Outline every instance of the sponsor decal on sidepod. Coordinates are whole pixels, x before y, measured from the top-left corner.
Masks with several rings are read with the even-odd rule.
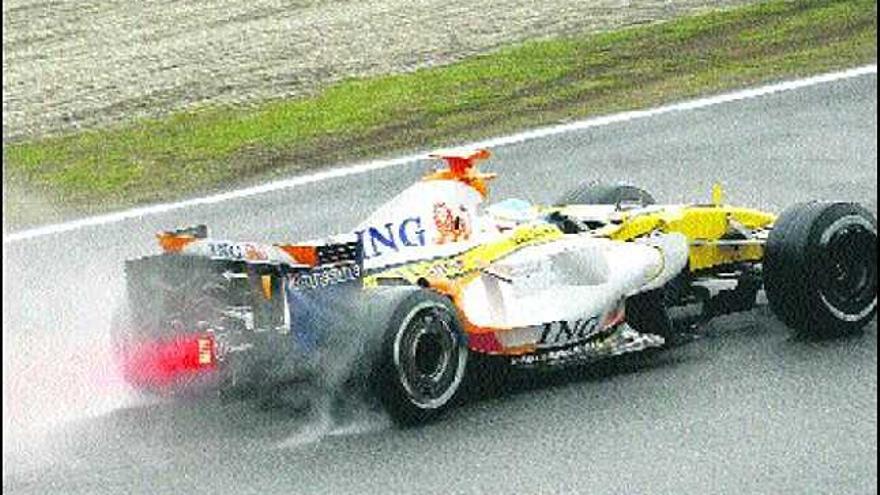
[[[561,321],[544,323],[541,337],[538,342],[539,346],[550,346],[570,344],[584,341],[596,334],[601,330],[598,317],[593,317],[586,319],[581,319],[573,321]]]

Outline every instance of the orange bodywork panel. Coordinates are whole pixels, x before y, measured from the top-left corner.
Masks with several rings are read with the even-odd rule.
[[[426,176],[423,180],[454,180],[462,182],[475,189],[485,198],[488,193],[488,181],[494,179],[498,174],[484,173],[479,172],[476,168],[476,164],[491,157],[491,152],[485,149],[482,149],[467,153],[433,154],[429,157],[445,160],[449,168],[436,171]]]
[[[171,253],[176,253],[182,251],[185,246],[195,241],[196,237],[192,235],[183,235],[165,232],[161,232],[156,236],[163,251]]]
[[[316,246],[306,245],[277,244],[277,247],[282,250],[290,256],[297,262],[309,266],[318,266],[318,255]]]

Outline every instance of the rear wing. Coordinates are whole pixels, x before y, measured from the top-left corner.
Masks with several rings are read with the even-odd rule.
[[[199,225],[156,234],[164,253],[126,261],[125,265],[128,300],[141,316],[141,326],[155,320],[151,315],[169,315],[176,311],[177,302],[183,293],[190,294],[204,291],[212,298],[221,300],[227,314],[235,314],[245,329],[251,331],[277,331],[283,333],[306,327],[314,315],[315,308],[329,307],[335,298],[350,297],[340,291],[360,290],[363,286],[363,262],[362,247],[356,236],[352,235],[327,240],[293,244],[266,244],[209,239],[207,226]],[[158,327],[153,329],[154,334],[166,331],[157,320]]]
[[[162,232],[155,234],[160,246],[165,254],[185,254],[207,257],[214,260],[243,261],[253,264],[262,264],[313,267],[338,263],[358,263],[362,257],[356,236],[338,237],[328,241],[311,241],[300,243],[282,243],[272,244],[211,239],[206,225],[196,225]]]

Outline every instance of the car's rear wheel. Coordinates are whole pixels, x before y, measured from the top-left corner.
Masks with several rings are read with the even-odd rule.
[[[400,424],[407,425],[422,423],[433,419],[452,405],[457,398],[464,378],[468,360],[468,351],[462,328],[453,305],[448,298],[426,289],[413,290],[398,303],[389,321],[384,335],[374,382],[378,396],[393,418]]]
[[[814,202],[796,205],[785,211],[776,222],[767,243],[764,265],[764,280],[767,296],[774,313],[790,327],[810,336],[836,336],[861,329],[873,318],[877,310],[877,223],[872,214],[859,205],[850,203],[826,203]]]

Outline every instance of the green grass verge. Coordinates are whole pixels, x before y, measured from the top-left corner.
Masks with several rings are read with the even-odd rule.
[[[60,210],[75,215],[206,192],[234,183],[241,184],[300,169],[405,150],[430,148],[567,119],[642,107],[780,78],[806,75],[876,61],[877,5],[873,0],[810,0],[772,2],[612,32],[525,43],[446,66],[397,75],[343,81],[312,97],[268,102],[253,108],[202,108],[155,120],[5,145],[2,153],[7,191],[5,223],[16,226],[53,219],[44,208],[34,208],[28,198],[49,198],[51,215]]]

